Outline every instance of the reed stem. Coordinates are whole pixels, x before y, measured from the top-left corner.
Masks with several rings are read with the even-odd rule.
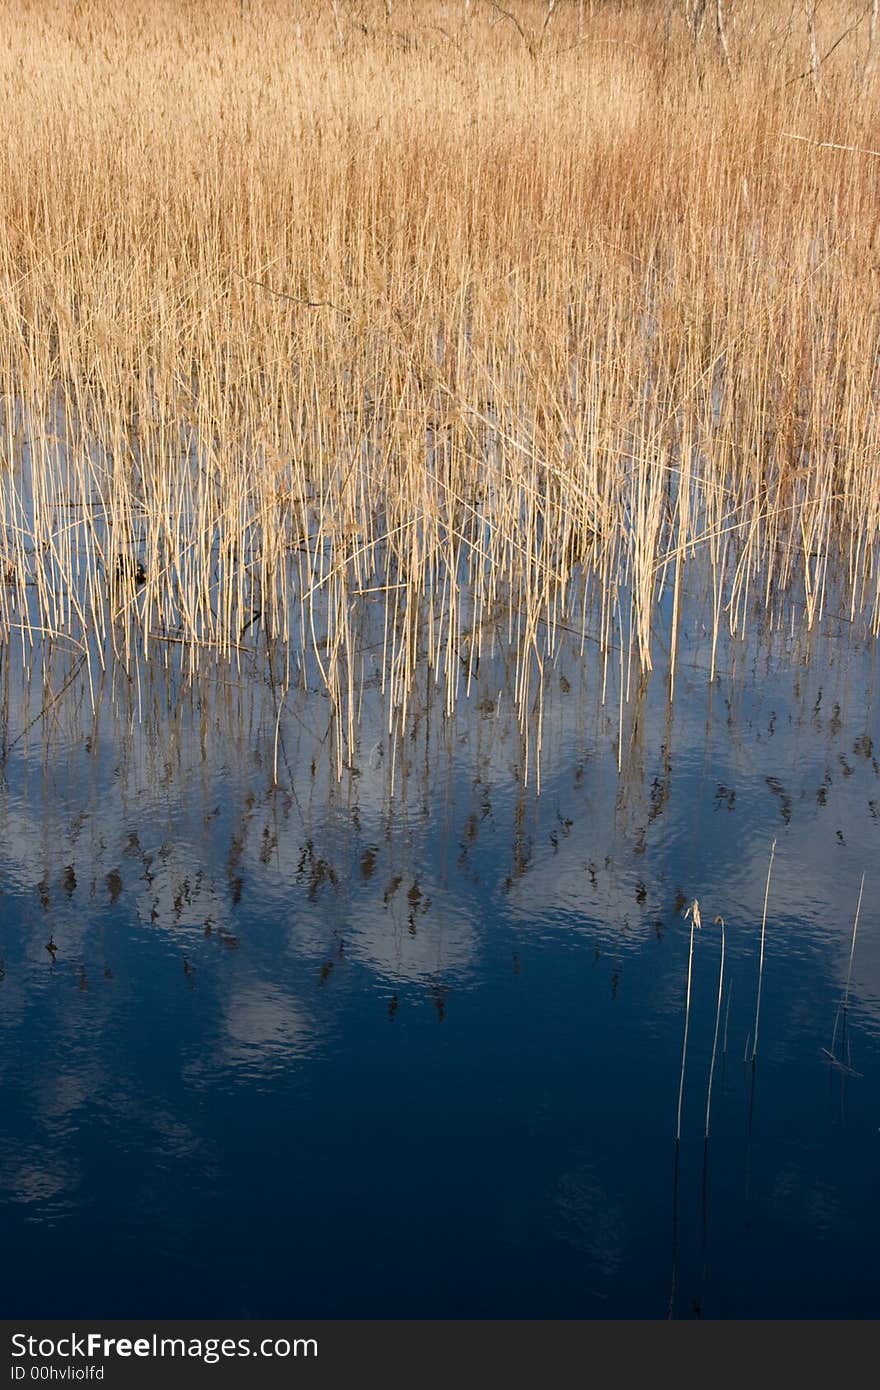
[[[767,873],[762,918],[758,982],[754,1031],[754,1038],[751,1056],[752,1063],[756,1060],[757,1052],[763,976],[767,912],[771,877],[776,845],[775,838],[772,843]]]

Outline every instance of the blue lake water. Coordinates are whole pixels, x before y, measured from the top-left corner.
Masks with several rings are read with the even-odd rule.
[[[876,907],[880,796],[876,645],[834,618],[805,638],[765,633],[726,645],[710,686],[698,614],[684,630],[672,706],[661,651],[650,679],[632,675],[621,715],[616,658],[604,676],[596,645],[562,644],[545,672],[540,795],[501,661],[486,661],[450,719],[425,672],[400,736],[390,737],[382,692],[369,683],[358,711],[358,746],[337,778],[326,697],[293,688],[279,711],[270,682],[218,663],[195,678],[157,665],[87,681],[64,653],[2,654],[0,804],[0,1305],[8,1317],[876,1317],[880,1132],[880,942]],[[698,899],[680,1142],[675,1144],[691,926],[684,911]],[[707,1142],[704,1135],[720,963],[721,915],[727,953]],[[773,841],[757,1047],[754,1051],[762,909]],[[866,880],[850,970],[853,923],[863,872]]]

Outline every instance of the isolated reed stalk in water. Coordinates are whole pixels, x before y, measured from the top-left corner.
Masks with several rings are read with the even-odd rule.
[[[830,1052],[831,1057],[836,1060],[835,1048],[838,1026],[841,1016],[845,1019],[847,1013],[856,938],[864,887],[865,875],[863,871],[861,878],[860,887],[852,932],[851,945],[846,982],[844,993],[836,1014]]]
[[[728,990],[727,1001],[725,1009],[725,1022],[722,1047],[722,1055],[726,1057],[728,1048],[728,1034],[730,1006],[733,989],[732,983]]]
[[[774,839],[771,846],[765,889],[762,920],[756,1012],[754,1031],[754,1038],[751,1059],[754,1063],[757,1053],[763,975],[766,923],[770,883],[776,845],[776,840]]]
[[[701,918],[699,902],[695,899],[685,915],[691,919],[686,996],[686,1008],[677,1114],[676,1143],[680,1140],[686,1058],[688,1039],[692,984],[692,970],[694,939],[694,928],[701,929]]]
[[[720,924],[721,930],[721,949],[715,1025],[707,1093],[705,1137],[708,1140],[709,1134],[711,1099],[714,1073],[718,1043],[723,988],[725,957],[725,925],[724,918],[718,914],[714,920],[714,924]]]
[[[843,1004],[844,1010],[848,1005],[848,1000],[851,983],[851,979],[856,938],[864,887],[865,875],[863,871],[861,878],[860,887],[855,915],[852,935],[847,977]]]

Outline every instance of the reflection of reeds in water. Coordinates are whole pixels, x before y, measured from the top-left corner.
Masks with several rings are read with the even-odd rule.
[[[769,41],[782,8],[770,3],[730,43],[730,68],[707,55],[696,82],[692,41],[680,24],[664,42],[660,6],[599,7],[580,43],[575,9],[523,0],[515,26],[484,5],[459,32],[441,4],[395,8],[393,35],[378,0],[366,0],[357,25],[321,6],[215,4],[116,7],[92,0],[15,11],[0,56],[6,137],[0,168],[0,383],[5,444],[0,490],[0,629],[58,635],[84,655],[92,681],[111,649],[127,662],[183,644],[194,666],[208,649],[240,664],[259,640],[293,642],[332,698],[336,747],[350,746],[365,658],[354,637],[363,608],[381,612],[377,662],[391,706],[405,723],[419,668],[427,665],[448,713],[502,631],[513,655],[516,710],[541,745],[543,679],[581,581],[595,594],[606,675],[614,642],[623,698],[635,665],[650,671],[657,601],[671,592],[671,675],[691,558],[704,557],[712,592],[711,674],[721,627],[746,631],[756,598],[775,621],[786,591],[811,625],[839,580],[846,608],[880,624],[876,539],[880,517],[874,351],[874,192],[864,148],[878,113],[874,80],[863,84],[859,29],[839,42],[831,12],[820,17],[842,81],[808,108],[801,100],[799,43]],[[815,151],[831,129],[846,152]]]

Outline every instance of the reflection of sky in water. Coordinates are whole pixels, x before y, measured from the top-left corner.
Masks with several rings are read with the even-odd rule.
[[[604,707],[596,649],[561,646],[548,676],[540,798],[517,780],[525,753],[502,664],[485,660],[470,697],[447,722],[441,692],[421,682],[404,739],[391,741],[379,691],[364,694],[360,745],[337,783],[325,699],[292,689],[279,719],[279,786],[272,786],[277,708],[272,690],[224,667],[200,679],[108,676],[95,708],[80,682],[39,715],[66,675],[59,659],[46,686],[4,657],[2,707],[5,758],[0,796],[0,1029],[2,1241],[19,1254],[7,1308],[48,1314],[665,1315],[670,1290],[678,1314],[872,1315],[873,1184],[877,1166],[880,963],[873,877],[880,823],[875,647],[815,637],[807,648],[783,639],[728,650],[721,679],[707,691],[694,629],[685,635],[672,710],[660,667],[625,703],[618,771],[618,690],[612,662]],[[672,1154],[689,933],[681,910],[695,895],[701,902],[673,1248]],[[708,1168],[704,1173],[702,1135],[719,963],[718,913],[726,919],[728,962]],[[760,923],[770,844],[775,837],[757,1069],[742,1066],[754,1022]],[[849,1072],[825,1058],[848,970],[852,923],[862,871],[867,877],[846,1013],[834,1043]],[[50,1307],[43,1282],[47,1268],[66,1278]]]

